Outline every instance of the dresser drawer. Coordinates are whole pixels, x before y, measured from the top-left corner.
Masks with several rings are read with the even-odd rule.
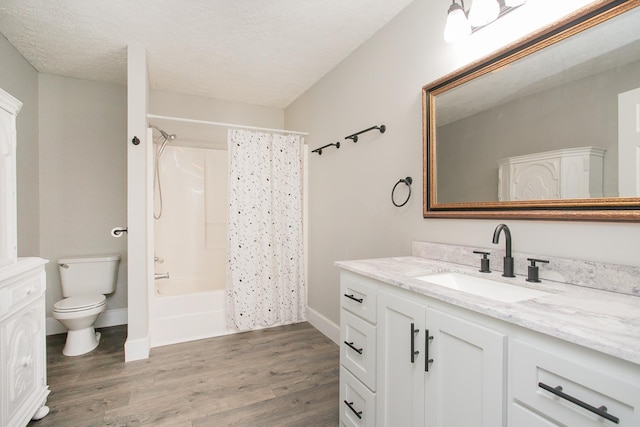
[[[45,284],[44,273],[40,272],[36,274],[31,274],[17,278],[5,283],[2,293],[3,299],[6,297],[6,302],[0,309],[0,315],[4,315],[8,313],[13,312],[27,303],[36,299],[41,295],[45,288]]]
[[[341,366],[340,373],[340,423],[342,426],[355,427],[362,427],[364,426],[371,427],[375,426],[375,395],[347,370]]]
[[[350,272],[343,271],[341,274],[341,307],[353,313],[370,322],[375,324],[377,320],[376,310],[377,304],[377,286],[369,279]]]
[[[640,384],[632,382],[619,373],[608,372],[604,364],[582,364],[579,354],[556,354],[514,339],[511,350],[510,385],[514,401],[511,406],[511,424],[524,413],[516,405],[523,404],[548,420],[555,420],[548,425],[588,426],[640,426]],[[529,425],[547,425],[542,423]]]
[[[341,312],[341,325],[340,358],[341,364],[373,391],[375,391],[376,369],[376,327],[351,313],[343,309]]]

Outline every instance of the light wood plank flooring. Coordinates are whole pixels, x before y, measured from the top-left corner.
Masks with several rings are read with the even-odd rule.
[[[48,400],[51,413],[41,420],[28,424],[34,427],[57,426],[133,426],[142,425],[165,426],[338,426],[339,347],[307,323],[291,325],[202,340],[152,349],[148,360],[124,363],[123,345],[126,338],[126,325],[102,329],[102,339],[98,348],[89,354],[75,357],[64,357],[61,352],[66,335],[55,335],[47,337],[48,383],[52,391]]]

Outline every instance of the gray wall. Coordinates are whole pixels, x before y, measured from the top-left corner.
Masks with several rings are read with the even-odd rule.
[[[550,22],[587,2],[578,0],[563,2],[548,0],[529,2],[497,22],[479,31],[467,42],[457,45],[446,45],[442,38],[447,5],[427,0],[416,0],[392,21],[299,98],[285,110],[285,127],[310,131],[308,142],[311,149],[340,139],[343,143],[340,149],[326,149],[322,155],[310,154],[309,201],[309,307],[335,324],[339,323],[339,272],[332,264],[337,260],[410,255],[412,240],[418,240],[492,248],[491,235],[499,220],[422,219],[422,134],[421,87],[442,76]],[[514,251],[640,266],[637,246],[640,239],[640,226],[633,224],[546,221],[542,222],[508,220],[512,232]],[[391,189],[398,179],[411,175],[414,179],[412,199],[402,208],[393,207],[390,198]],[[357,144],[341,139],[353,132],[382,123],[388,125],[385,135],[373,132],[362,135]]]
[[[38,73],[8,41],[4,36],[0,34],[0,87],[22,102],[23,106],[17,118],[17,188],[18,210],[18,256],[40,256],[39,243],[40,232],[39,219],[40,210],[39,201],[39,195],[38,110]]]
[[[111,228],[127,225],[126,193],[127,189],[126,124],[127,104],[126,87],[114,84],[94,82],[45,74],[39,74],[40,190],[40,256],[52,261],[47,267],[47,316],[51,317],[52,305],[62,297],[56,261],[62,256],[119,253],[122,257],[116,294],[108,299],[107,310],[127,308],[126,254],[126,237],[114,238],[110,235]]]
[[[617,94],[627,91],[640,86],[640,61],[632,64],[526,97],[438,128],[437,132],[438,148],[438,201],[444,202],[497,201],[498,171],[497,161],[503,158],[566,148],[596,146],[607,150],[604,160],[604,192],[607,197],[618,196],[617,149],[618,133]]]
[[[211,121],[261,127],[282,129],[284,125],[284,110],[280,108],[267,107],[223,100],[201,96],[162,91],[151,91],[149,102],[149,112],[152,114],[206,121]],[[173,144],[210,148],[226,149],[228,128],[223,126],[215,126],[186,124],[175,121],[160,120],[151,118],[149,122],[158,126],[170,134],[176,134],[178,138]],[[154,132],[154,138],[158,138],[158,133]]]

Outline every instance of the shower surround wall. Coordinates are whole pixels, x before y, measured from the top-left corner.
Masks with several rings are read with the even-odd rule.
[[[227,251],[227,206],[228,182],[227,151],[179,146],[179,138],[167,145],[159,162],[163,199],[163,210],[161,218],[154,221],[155,241],[156,273],[169,272],[169,278],[155,280],[154,296],[151,302],[151,347],[225,334],[223,308]],[[156,196],[156,213],[158,208]]]

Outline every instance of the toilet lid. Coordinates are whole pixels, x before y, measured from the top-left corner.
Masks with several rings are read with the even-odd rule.
[[[69,297],[57,302],[54,305],[54,310],[60,312],[65,312],[85,310],[90,309],[105,304],[106,298],[104,294],[96,295],[86,295]]]

